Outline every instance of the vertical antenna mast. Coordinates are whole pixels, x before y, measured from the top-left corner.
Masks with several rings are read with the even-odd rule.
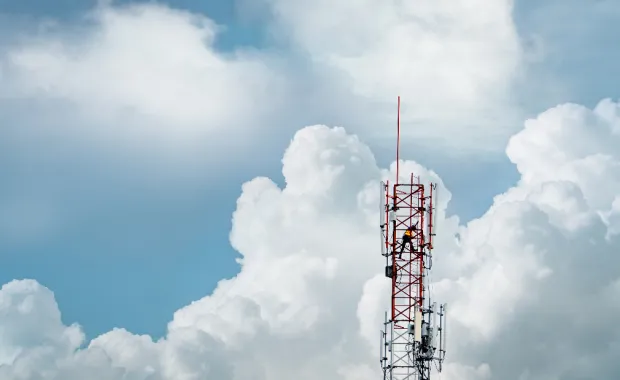
[[[398,96],[397,120],[397,136],[396,157],[396,179],[395,183],[399,183],[399,163],[400,141],[400,109],[401,105],[400,100],[400,96]]]
[[[392,186],[387,182],[381,182],[381,198],[385,203],[380,211],[381,241],[381,253],[386,258],[385,275],[392,281],[391,294],[391,312],[386,314],[386,319],[380,337],[380,359],[384,380],[430,380],[433,362],[440,372],[445,356],[446,304],[437,306],[425,285],[425,280],[432,266],[431,253],[433,246],[435,206],[436,184],[430,183],[426,185],[411,173],[408,183],[401,183],[399,167],[400,153],[400,95],[398,101],[396,161],[396,181]],[[415,227],[412,232],[410,241],[403,241],[404,232],[410,227]]]

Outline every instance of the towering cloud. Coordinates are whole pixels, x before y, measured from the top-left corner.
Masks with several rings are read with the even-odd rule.
[[[167,336],[159,342],[118,329],[97,338],[82,349],[83,336],[78,326],[63,326],[52,292],[32,281],[16,281],[4,286],[0,292],[2,379],[82,379],[165,379],[377,379],[376,332],[387,298],[377,231],[378,180],[394,174],[378,167],[371,151],[357,138],[336,127],[314,126],[300,130],[283,156],[283,171],[287,186],[280,188],[267,178],[257,178],[244,184],[233,218],[231,243],[242,255],[242,271],[234,278],[221,281],[214,293],[178,311],[170,323]],[[522,174],[518,184],[499,196],[485,215],[464,225],[444,212],[451,195],[436,174],[410,161],[400,167],[439,182],[441,197],[433,293],[451,304],[448,366],[443,379],[554,379],[613,376],[618,373],[617,348],[620,279],[617,232],[620,155],[613,148],[618,139],[619,105],[605,99],[593,111],[578,105],[565,105],[550,109],[526,123],[526,128],[512,138],[506,152]]]

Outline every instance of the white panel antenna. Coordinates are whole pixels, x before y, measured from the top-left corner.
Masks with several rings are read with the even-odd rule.
[[[417,342],[421,342],[422,338],[422,323],[423,317],[422,313],[418,307],[415,308],[414,321],[414,341]]]
[[[430,335],[429,337],[430,341],[429,343],[431,347],[435,348],[435,339],[438,331],[437,324],[437,311],[436,306],[437,306],[435,302],[433,302],[431,306],[430,312],[431,322],[429,326],[430,331]]]
[[[385,202],[387,187],[384,182],[380,182],[379,210],[380,220],[380,232],[381,254],[386,257],[385,236],[388,232],[388,230],[385,219]]]

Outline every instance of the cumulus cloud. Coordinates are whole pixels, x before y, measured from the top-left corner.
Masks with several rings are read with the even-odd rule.
[[[248,144],[253,144],[254,163],[263,159],[255,139],[271,132],[269,115],[279,108],[286,87],[271,56],[248,48],[223,51],[215,45],[221,28],[206,16],[154,3],[120,4],[101,2],[99,6],[70,20],[15,23],[13,30],[0,36],[0,181],[6,185],[0,189],[0,246],[31,244],[61,233],[85,220],[95,220],[93,209],[102,206],[108,210],[119,210],[119,203],[141,201],[146,197],[201,187],[223,171],[222,154],[229,165],[247,164]]]
[[[518,126],[518,120],[511,117],[518,114],[515,101],[515,80],[522,78],[524,59],[523,49],[512,17],[513,0],[443,1],[367,1],[347,0],[340,1],[264,0],[270,6],[280,32],[297,50],[308,56],[319,67],[328,70],[336,81],[351,89],[353,94],[374,105],[393,104],[396,94],[402,95],[405,101],[403,120],[407,124],[406,135],[437,139],[439,144],[457,145],[461,148],[502,149],[504,141]],[[394,119],[391,106],[388,116],[381,114],[381,119],[375,119],[365,124],[377,133],[377,122],[385,123]],[[446,138],[455,133],[459,138]],[[480,144],[482,136],[486,144]],[[347,97],[346,102],[355,101]]]
[[[65,138],[88,137],[87,141],[109,145],[116,153],[122,148],[130,148],[133,154],[155,147],[161,157],[170,152],[196,154],[195,147],[203,149],[213,141],[232,134],[237,141],[251,135],[261,120],[279,104],[284,87],[268,56],[246,48],[224,53],[217,50],[214,43],[221,28],[205,16],[154,4],[102,5],[91,11],[75,24],[45,23],[38,33],[22,33],[0,56],[0,65],[3,69],[0,97],[13,103],[26,102],[52,120],[39,118],[32,121],[20,114],[20,125],[37,124],[38,135],[51,127]]]
[[[555,107],[528,121],[525,129],[512,138],[507,150],[508,156],[516,165],[522,178],[518,185],[496,198],[493,206],[483,217],[470,223],[462,234],[461,245],[470,249],[463,249],[460,260],[464,271],[472,274],[460,279],[462,294],[452,293],[456,298],[452,311],[468,317],[465,323],[481,334],[471,356],[486,357],[496,378],[519,377],[530,379],[610,377],[620,369],[609,357],[615,355],[618,330],[613,322],[618,311],[613,299],[618,276],[618,239],[609,235],[614,226],[606,216],[614,212],[615,193],[619,191],[617,180],[619,157],[617,152],[610,148],[618,139],[618,104],[605,99],[592,110],[572,104]],[[592,315],[583,310],[595,307],[598,311]]]
[[[169,325],[167,337],[157,341],[119,329],[100,336],[81,349],[84,337],[77,326],[63,326],[52,292],[33,281],[15,281],[4,286],[0,292],[2,323],[2,379],[79,379],[86,374],[93,379],[346,379],[376,379],[379,375],[377,359],[377,333],[387,299],[378,234],[378,179],[392,177],[394,165],[388,170],[378,167],[371,151],[357,138],[341,128],[314,126],[299,130],[283,157],[283,169],[287,186],[280,188],[268,178],[256,178],[244,184],[233,218],[231,243],[242,255],[240,273],[234,278],[221,281],[214,293],[177,311]],[[439,183],[441,197],[432,288],[435,299],[450,302],[449,356],[444,379],[549,379],[612,378],[617,375],[619,292],[618,239],[612,232],[617,226],[617,178],[620,155],[611,148],[618,141],[619,104],[605,99],[593,110],[573,104],[553,108],[526,123],[526,128],[511,139],[507,152],[523,176],[520,182],[500,196],[483,216],[464,225],[444,212],[451,195],[435,173],[412,162],[403,162],[400,169]]]
[[[269,19],[288,45],[280,50],[239,48],[224,53],[214,46],[221,28],[206,16],[155,4],[121,5],[102,3],[76,23],[46,23],[38,26],[38,33],[22,33],[10,40],[0,57],[0,97],[11,100],[7,112],[19,106],[32,111],[25,116],[17,114],[15,124],[38,124],[37,134],[55,137],[60,130],[64,139],[86,134],[89,143],[107,144],[114,154],[128,149],[135,158],[137,152],[156,150],[160,155],[216,151],[223,135],[229,145],[286,125],[354,120],[360,134],[377,136],[381,125],[393,124],[395,95],[403,95],[404,136],[432,138],[452,148],[449,152],[498,150],[520,121],[514,90],[515,79],[522,79],[523,53],[512,17],[512,1],[479,0],[470,4],[459,1],[418,1],[405,3],[366,1],[313,2],[311,7],[304,1],[262,0],[251,9],[265,5],[275,17]],[[296,105],[283,103],[294,96]]]

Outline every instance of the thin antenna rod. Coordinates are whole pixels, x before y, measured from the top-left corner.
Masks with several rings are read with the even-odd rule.
[[[397,124],[397,137],[396,158],[396,182],[394,183],[399,183],[399,160],[400,138],[400,109],[401,105],[400,100],[400,96],[398,96],[398,103]]]

